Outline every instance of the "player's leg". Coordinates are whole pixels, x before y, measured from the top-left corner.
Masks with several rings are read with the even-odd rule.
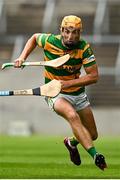
[[[90,106],[87,106],[87,107],[78,111],[78,113],[83,124],[88,130],[91,136],[92,140],[96,140],[98,136],[98,134],[94,118],[93,113]]]
[[[90,106],[87,107],[79,111],[78,112],[78,113],[83,124],[88,130],[90,134],[92,139],[95,140],[97,139],[98,135],[98,134],[94,118],[93,113]],[[95,163],[100,169],[105,170],[103,169],[107,167],[104,156],[101,154],[98,153],[93,156],[93,157],[95,161]],[[88,152],[92,155],[90,151]]]
[[[87,107],[77,112],[83,125],[84,128],[85,126],[84,130],[84,134],[85,132],[87,137],[88,133],[88,131],[90,135],[93,140],[97,139],[98,135],[96,126],[93,114],[91,110],[90,106],[87,106]],[[87,152],[92,156],[94,160],[96,165],[97,165],[100,169],[105,170],[103,169],[107,167],[104,156],[101,154],[100,154],[97,152],[95,147],[93,146],[87,149],[86,147]],[[72,145],[76,144],[76,146],[78,142],[80,142],[77,138],[77,140],[74,138],[70,140],[70,141]]]
[[[73,133],[83,147],[87,150],[91,149],[92,147],[93,149],[93,145],[92,141],[91,136],[86,128],[84,127],[78,114],[73,107],[68,101],[63,98],[60,98],[56,100],[54,104],[54,109],[56,112],[58,114],[67,120],[71,126]],[[66,146],[70,152],[71,154],[71,150],[70,147],[71,147],[68,143],[67,139],[65,139],[65,142],[64,142]],[[75,163],[73,164],[80,165],[78,164],[73,161]],[[73,147],[77,149],[75,146]],[[62,107],[61,105],[62,103]]]
[[[74,164],[79,165],[81,162],[79,156],[78,150],[74,152],[76,152],[77,156],[73,156],[75,155],[73,150],[74,148],[77,149],[77,147],[76,145],[80,142],[87,151],[91,154],[98,155],[95,153],[97,153],[93,145],[91,135],[86,127],[83,125],[79,115],[73,107],[70,102],[69,102],[63,98],[62,98],[61,99],[61,95],[58,96],[60,97],[51,98],[47,98],[46,100],[50,108],[54,109],[55,109],[56,112],[67,120],[70,124],[72,129],[75,136],[78,141],[74,140],[78,143],[75,145],[74,143],[72,147],[71,148],[71,143],[67,141],[65,141],[66,146],[68,149],[70,153],[70,157],[72,154],[72,158],[74,158],[70,160],[72,160]],[[97,161],[99,158],[103,160],[101,161],[104,161],[104,157],[100,155],[95,157],[95,161],[96,165],[102,169],[106,168],[103,166],[101,166],[101,164],[100,159],[98,163]],[[74,157],[78,157],[77,162],[76,159]],[[89,103],[85,103],[84,106],[88,104]],[[85,102],[84,99],[83,101]],[[61,105],[62,103],[62,107]],[[68,138],[67,140],[69,140]],[[100,161],[100,165],[99,163]],[[54,105],[54,108],[53,107]]]
[[[80,165],[81,163],[80,155],[78,150],[77,146],[72,146],[70,143],[69,139],[65,138],[64,141],[64,143],[69,152],[71,161],[76,165]],[[46,97],[45,99],[50,109],[54,111],[54,105],[57,99],[62,98],[63,98],[64,95],[63,94],[59,94],[59,95],[53,98],[50,98]],[[65,108],[62,103],[62,105],[61,106],[61,104],[58,106],[62,108],[62,106],[64,110]],[[70,106],[73,110],[72,105],[70,105]],[[69,109],[70,111],[72,110],[70,109]]]
[[[93,140],[97,139],[98,135],[96,126],[93,114],[91,109],[90,106],[88,106],[76,112],[78,113],[83,125],[86,127],[90,134],[92,139]],[[69,137],[69,138],[71,145],[75,146],[79,144],[79,142],[76,138],[72,137]]]
[[[90,106],[90,103],[85,92],[82,93],[75,97],[76,96],[71,97],[73,96],[69,96],[66,98],[70,101],[72,98],[72,102],[82,122],[82,123],[84,126],[89,132],[93,141],[94,140],[97,138],[97,130],[94,119]],[[68,137],[70,138],[66,138],[71,142],[69,143],[73,146],[75,146],[80,143],[79,142],[76,138],[72,137]]]
[[[91,136],[91,137],[93,140],[97,139],[98,135],[96,126],[93,114],[91,109],[90,106],[87,107],[79,111],[78,112],[80,118],[83,124],[89,132]],[[96,153],[96,149],[94,152],[94,147],[91,148],[87,150],[90,155],[92,156],[95,161],[95,163],[100,169],[105,170],[103,169],[107,167],[104,156],[103,155],[98,153],[97,151]],[[77,144],[78,140],[73,139],[73,141],[71,138],[71,145],[73,142]]]
[[[66,100],[63,98],[59,98],[59,100],[58,98],[54,104],[54,109],[56,112],[58,114],[68,121],[70,125],[75,136],[83,146],[85,149],[89,149],[93,145],[90,133],[88,131],[83,125],[80,118],[78,114],[75,110],[73,106]],[[61,105],[62,103],[62,107]]]

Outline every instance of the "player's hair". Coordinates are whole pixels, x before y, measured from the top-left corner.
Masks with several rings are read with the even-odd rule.
[[[77,29],[81,29],[79,30],[82,31],[82,22],[81,18],[78,17],[74,15],[68,15],[70,16],[65,16],[62,21],[61,24],[61,30],[63,30],[63,28],[68,27],[73,27]]]

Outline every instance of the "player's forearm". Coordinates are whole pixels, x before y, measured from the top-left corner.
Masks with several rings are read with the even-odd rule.
[[[79,77],[81,78],[66,81],[61,81],[62,85],[62,88],[77,87],[82,86],[86,86],[97,82],[98,80],[98,74],[88,74],[86,75]]]
[[[20,56],[19,55],[19,59],[23,59],[25,62],[26,59],[29,55],[35,48],[37,44],[36,43],[36,39],[34,35],[27,41],[27,42]]]

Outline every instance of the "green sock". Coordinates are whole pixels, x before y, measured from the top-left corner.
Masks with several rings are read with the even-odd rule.
[[[94,159],[94,155],[95,156],[97,152],[95,148],[96,147],[92,147],[87,150],[87,151]]]
[[[77,146],[79,143],[75,137],[73,137],[69,138],[69,139],[72,146]]]

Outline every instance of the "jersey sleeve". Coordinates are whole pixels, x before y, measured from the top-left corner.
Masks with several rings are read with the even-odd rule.
[[[44,47],[47,40],[50,35],[50,34],[41,33],[40,36],[39,34],[36,40],[37,43],[39,47],[45,48]]]
[[[94,64],[96,64],[96,62],[94,54],[89,44],[86,44],[85,49],[84,47],[83,58],[83,65],[84,67],[88,67]]]

